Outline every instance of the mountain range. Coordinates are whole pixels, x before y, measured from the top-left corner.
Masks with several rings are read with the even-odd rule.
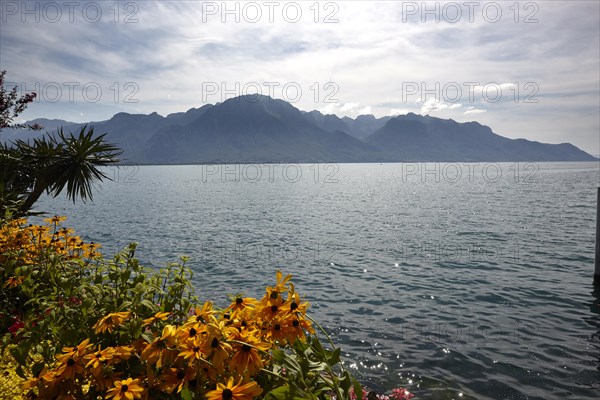
[[[413,162],[420,161],[461,162],[572,161],[595,161],[596,158],[569,143],[548,144],[522,139],[510,139],[496,134],[488,127],[475,122],[459,123],[453,120],[413,114],[377,118],[372,115],[361,115],[355,118],[325,115],[318,111],[303,112],[284,101],[261,95],[246,95],[163,117],[155,112],[150,114],[137,114],[119,113],[105,121],[87,123],[98,133],[107,133],[107,140],[123,149],[123,162],[146,164],[245,163],[358,162]],[[64,130],[74,132],[86,124],[39,118],[26,123],[38,123],[51,133],[61,126]],[[1,132],[0,139],[11,141],[15,139],[42,135],[44,133],[6,129]]]

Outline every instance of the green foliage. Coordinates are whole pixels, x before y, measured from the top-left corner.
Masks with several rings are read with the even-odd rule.
[[[142,354],[165,337],[165,329],[171,327],[176,336],[186,332],[186,326],[208,326],[190,324],[190,316],[203,314],[191,283],[192,271],[186,266],[186,257],[159,270],[144,269],[135,257],[136,243],[132,244],[111,259],[101,259],[94,244],[85,244],[59,225],[63,218],[56,216],[47,220],[51,227],[25,226],[25,219],[0,224],[0,284],[4,284],[3,299],[0,303],[0,315],[17,317],[18,325],[14,324],[1,338],[1,350],[8,349],[17,364],[16,373],[23,378],[39,377],[33,387],[44,389],[42,376],[57,382],[48,397],[39,393],[39,398],[48,398],[64,389],[78,398],[94,398],[106,395],[106,386],[92,385],[84,391],[87,385],[83,370],[67,380],[60,381],[58,374],[49,371],[59,371],[70,351],[83,351],[87,360],[97,352],[110,350],[114,356],[120,347],[130,355],[112,363],[110,388],[116,378],[137,377],[149,384],[165,374],[165,370]],[[264,365],[252,379],[262,390],[261,398],[281,400],[292,399],[350,399],[352,390],[360,386],[340,364],[340,349],[324,347],[316,335],[309,334],[289,343],[281,342],[266,351],[235,339],[229,339],[229,348],[241,345],[253,347],[264,361]],[[192,389],[187,382],[178,394],[181,399],[200,399],[227,375],[222,375],[199,389]],[[238,332],[230,317],[220,317],[211,327],[221,329]],[[277,290],[264,298],[274,301],[286,301],[277,295],[291,276],[283,279],[278,275]],[[108,316],[122,314],[114,329],[99,329]],[[179,351],[170,346],[166,351],[179,359],[172,365],[176,368],[185,368]],[[165,399],[173,397],[151,388],[149,392],[150,398]],[[208,359],[193,363],[197,375],[202,366],[213,366]],[[162,313],[169,316],[147,323]],[[89,371],[91,367],[85,362],[80,366]],[[220,316],[230,314],[221,309]],[[68,248],[67,243],[73,243],[74,248]],[[298,296],[298,307],[303,307]]]
[[[327,349],[322,345],[317,336],[309,336],[305,342],[297,341],[291,351],[279,350],[272,351],[277,364],[276,373],[285,375],[286,384],[271,391],[266,395],[264,399],[283,400],[308,399],[322,399],[333,394],[339,399],[349,399],[351,391],[359,390],[355,393],[362,393],[359,382],[346,371],[339,374],[341,348]]]
[[[21,313],[25,325],[14,338],[6,333],[3,342],[7,345],[17,340],[20,345],[12,349],[12,354],[21,365],[28,365],[28,356],[33,353],[40,355],[46,364],[51,364],[63,347],[76,345],[86,338],[97,340],[106,333],[96,334],[92,328],[95,322],[112,312],[131,311],[133,315],[148,316],[168,307],[175,321],[184,321],[193,303],[197,302],[189,280],[191,272],[183,262],[171,264],[157,272],[142,267],[134,256],[136,244],[132,244],[108,262],[96,261],[86,265],[81,259],[67,260],[51,253],[37,265],[21,266],[16,269],[4,269],[4,275],[20,274],[26,278],[19,287],[23,297],[27,299],[20,310],[2,310],[8,313]],[[132,317],[117,334],[112,334],[111,339],[118,345],[125,345],[140,337],[143,331],[140,320]]]
[[[61,127],[56,135],[48,135],[30,141],[17,140],[13,143],[0,143],[0,211],[0,215],[5,214],[7,209],[13,210],[15,216],[25,215],[44,192],[56,196],[66,189],[67,196],[74,201],[78,197],[84,201],[93,197],[92,183],[97,180],[101,180],[108,177],[99,167],[115,164],[120,151],[114,146],[104,141],[105,134],[95,136],[93,128],[84,126],[77,135],[65,134]]]

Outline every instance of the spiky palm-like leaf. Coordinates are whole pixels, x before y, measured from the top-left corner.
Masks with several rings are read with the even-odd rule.
[[[95,136],[93,128],[84,126],[77,135],[65,134],[61,128],[55,135],[48,135],[38,139],[34,139],[33,143],[17,140],[12,145],[0,144],[0,206],[2,213],[12,204],[18,204],[16,214],[25,215],[44,192],[56,196],[66,189],[67,196],[74,201],[78,197],[85,201],[93,198],[93,184],[95,180],[110,179],[100,168],[118,162],[117,157],[122,153],[118,148],[104,140],[106,134]]]

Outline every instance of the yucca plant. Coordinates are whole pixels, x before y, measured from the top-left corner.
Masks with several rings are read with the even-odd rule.
[[[32,141],[17,140],[11,143],[0,143],[0,211],[4,216],[9,209],[16,217],[27,215],[34,204],[44,192],[57,197],[65,188],[67,196],[74,202],[78,197],[84,201],[93,197],[93,182],[109,177],[99,168],[119,162],[117,158],[122,152],[118,148],[104,140],[106,134],[94,135],[94,127],[83,126],[78,134],[69,133],[65,134],[61,127],[56,134],[50,134]]]
[[[61,128],[54,134],[48,133],[43,137],[32,142],[20,140],[10,143],[0,141],[0,221],[7,217],[18,217],[28,215],[34,204],[44,192],[57,197],[66,187],[68,197],[74,201],[78,197],[84,201],[93,197],[92,185],[94,181],[109,177],[98,168],[103,166],[115,164],[122,152],[116,147],[104,141],[105,134],[95,136],[93,128],[84,126],[76,137],[73,133],[65,134]],[[36,93],[29,93],[19,96],[16,87],[9,91],[4,88],[5,71],[0,71],[0,131],[5,128],[39,130],[43,128],[37,124],[33,125],[14,123],[14,121],[36,97]]]

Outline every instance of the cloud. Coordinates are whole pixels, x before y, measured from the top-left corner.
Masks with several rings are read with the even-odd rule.
[[[428,114],[432,112],[436,112],[441,111],[447,109],[454,109],[462,107],[462,104],[458,103],[450,104],[443,101],[440,101],[434,98],[430,98],[422,104],[421,109],[421,113]]]
[[[373,113],[372,108],[371,106],[367,106],[361,109],[357,112],[361,115],[367,114],[371,114]]]
[[[330,103],[323,107],[317,110],[323,114],[333,114],[335,113],[336,105],[335,103]]]
[[[359,106],[359,103],[345,103],[344,105],[340,107],[340,111],[344,112],[353,110],[354,109]]]
[[[282,3],[273,9],[273,22],[269,22],[269,11],[263,2],[256,2],[262,13],[260,22],[248,22],[254,11],[241,3],[227,5],[228,10],[238,6],[241,19],[232,14],[224,15],[221,2],[161,1],[135,2],[135,23],[123,22],[134,8],[121,3],[118,23],[114,22],[116,2],[95,2],[102,7],[102,19],[96,23],[87,22],[80,5],[75,8],[74,21],[69,21],[69,9],[63,6],[62,20],[53,23],[20,13],[1,15],[8,20],[0,22],[0,59],[8,81],[22,83],[28,88],[57,81],[63,89],[63,98],[52,103],[40,93],[40,102],[31,105],[23,115],[27,118],[64,116],[79,122],[106,119],[121,111],[166,114],[221,101],[227,96],[221,89],[243,88],[247,83],[275,83],[273,97],[285,99],[284,85],[292,83],[301,88],[302,96],[293,105],[303,110],[354,115],[367,112],[382,115],[407,112],[438,113],[456,119],[475,114],[496,131],[544,141],[543,132],[553,131],[556,142],[570,142],[598,154],[598,133],[600,35],[598,31],[600,4],[596,2],[542,2],[536,15],[531,15],[534,8],[522,9],[517,24],[512,3],[496,2],[502,9],[501,20],[493,23],[487,20],[480,5],[475,7],[472,21],[466,7],[461,5],[461,21],[452,22],[455,6],[440,6],[441,15],[422,15],[424,5],[415,3],[416,12],[405,21],[401,2],[350,2],[320,3],[317,24],[312,2],[297,2],[302,9],[302,18],[293,24],[284,18]],[[81,87],[92,81],[101,86],[104,95],[97,103],[83,99]],[[402,85],[413,81],[418,88],[434,89],[437,93],[406,96]],[[134,82],[139,89],[134,96],[136,103],[124,102],[128,82]],[[462,88],[462,94],[454,103],[452,94],[443,92],[448,85]],[[80,83],[71,102],[68,97],[67,81]],[[205,83],[216,83],[220,92],[206,97]],[[563,128],[565,121],[575,119],[582,123],[578,130]],[[495,99],[496,88],[503,92],[498,102],[486,101],[481,92],[487,89],[488,98]],[[219,12],[213,15],[206,14],[205,4],[217,6]],[[43,2],[27,2],[27,9],[42,7]],[[539,23],[525,23],[524,18],[537,18]],[[516,114],[520,116],[518,129],[514,126]],[[539,103],[526,103],[533,96]],[[11,2],[22,8],[25,2]]]
[[[487,110],[474,108],[475,107],[468,107],[467,110],[465,110],[464,114],[478,114],[487,112]]]
[[[404,115],[409,113],[409,110],[405,109],[401,109],[393,108],[392,110],[391,108],[389,115],[394,116],[400,115]]]

